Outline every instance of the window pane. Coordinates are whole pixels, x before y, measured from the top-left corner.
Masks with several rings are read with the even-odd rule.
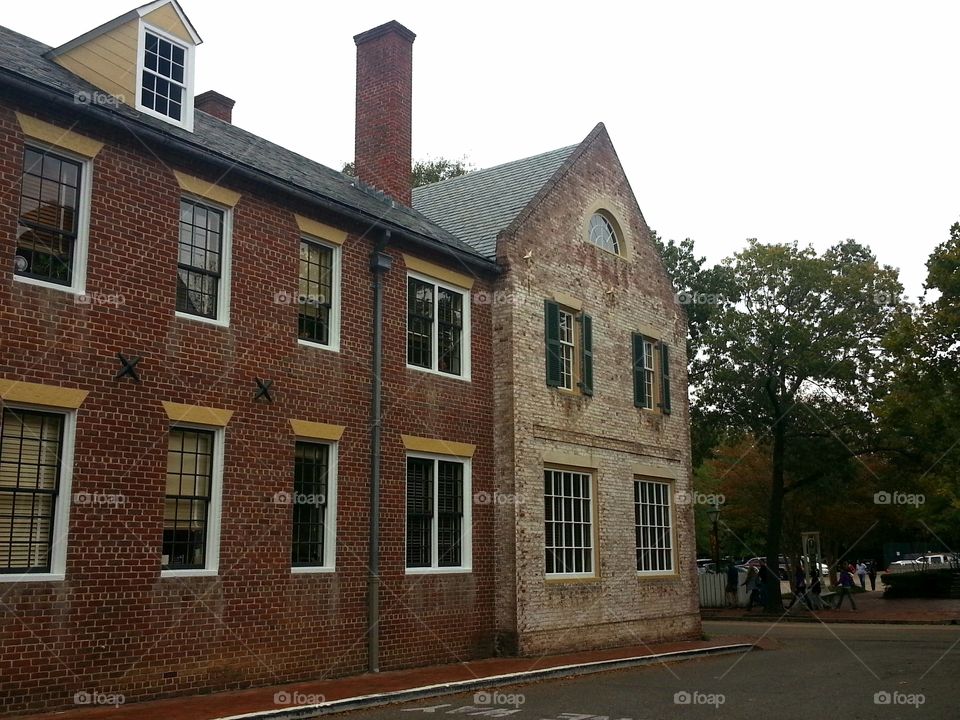
[[[332,306],[333,249],[305,240],[301,240],[300,247],[299,276],[299,305],[298,336],[302,339],[326,345],[330,343],[330,310]]]
[[[461,345],[463,321],[463,295],[445,288],[437,288],[438,329],[438,370],[456,375],[461,375]]]
[[[223,211],[183,197],[181,202],[177,284],[177,311],[211,318],[217,318],[223,235]]]
[[[63,415],[5,408],[0,415],[0,573],[27,572],[49,572],[52,549],[52,534],[55,510],[59,489],[64,420]]]
[[[439,567],[456,567],[462,565],[463,501],[463,464],[456,462],[438,461],[437,466],[438,563]]]
[[[163,569],[204,568],[206,563],[206,530],[212,486],[213,456],[215,436],[212,431],[178,428],[170,428],[168,446],[167,475],[163,538]]]
[[[671,488],[669,484],[655,481],[637,480],[635,484],[635,517],[637,548],[637,571],[642,572],[671,572],[673,568],[672,537],[672,527],[670,517],[670,506]]]
[[[544,470],[545,568],[548,574],[588,574],[593,572],[592,557],[593,550],[592,533],[592,509],[590,497],[591,476],[585,473]]]
[[[431,551],[432,547],[433,493],[433,461],[419,458],[407,458],[407,484],[406,501],[407,511],[406,560],[408,568],[423,567],[431,567],[432,563]]]
[[[293,566],[319,566],[328,564],[325,555],[325,533],[330,447],[324,444],[297,442],[295,448],[294,492],[292,498],[293,519],[292,562]]]
[[[432,353],[434,311],[434,285],[412,278],[408,278],[408,326],[407,330],[408,348],[408,364],[426,368],[433,368]]]

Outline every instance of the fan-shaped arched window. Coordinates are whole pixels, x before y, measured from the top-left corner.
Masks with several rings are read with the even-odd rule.
[[[600,213],[596,213],[591,216],[589,227],[589,241],[595,245],[617,255],[621,254],[620,242],[613,224],[607,217]]]

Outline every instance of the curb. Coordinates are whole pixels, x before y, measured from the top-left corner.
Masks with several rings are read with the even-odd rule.
[[[785,622],[837,624],[902,625],[960,625],[960,618],[954,618],[937,620],[932,619],[861,619],[855,615],[810,617],[806,616],[787,616],[781,617],[774,614],[759,614],[751,616],[717,616],[700,614],[703,622],[761,622],[767,620],[775,620]]]
[[[587,675],[606,671],[652,664],[660,662],[673,662],[697,658],[748,652],[756,646],[748,642],[700,649],[676,651],[657,654],[614,659],[517,672],[388,692],[342,699],[311,705],[220,717],[215,720],[297,720],[317,717],[407,701],[461,693],[480,688],[492,688],[538,680]]]

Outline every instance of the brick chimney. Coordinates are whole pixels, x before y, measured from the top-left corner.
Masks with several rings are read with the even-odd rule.
[[[194,104],[195,108],[229,123],[232,123],[232,110],[235,104],[235,101],[215,91],[211,90],[198,95],[194,99]]]
[[[411,174],[412,98],[412,46],[416,35],[411,31],[394,20],[353,37],[357,47],[356,125],[355,138],[355,168],[358,179],[383,191],[399,202],[408,206],[412,204]]]

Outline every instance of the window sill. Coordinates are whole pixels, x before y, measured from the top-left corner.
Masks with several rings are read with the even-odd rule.
[[[434,575],[457,574],[468,574],[472,573],[472,567],[453,567],[449,568],[405,568],[405,575]]]
[[[457,375],[419,366],[407,364],[406,369],[413,370],[446,378],[463,382],[471,382],[471,378],[469,374]]]
[[[575,574],[569,575],[546,575],[545,580],[546,584],[551,585],[582,583],[596,583],[601,581],[601,577],[597,575]]]
[[[307,347],[326,351],[339,353],[340,351],[339,345],[329,344],[325,345],[311,341],[298,338],[297,342],[299,346]]]
[[[51,582],[59,582],[65,580],[65,573],[28,573],[12,574],[0,574],[0,585],[7,583]]]
[[[176,569],[172,570],[161,570],[160,578],[205,577],[218,577],[218,570],[210,569],[185,569],[179,570]]]
[[[654,580],[675,579],[679,579],[680,575],[676,571],[664,572],[651,572],[637,571],[636,576],[638,580],[644,580],[649,579]]]
[[[336,567],[320,566],[315,567],[311,566],[297,566],[295,567],[291,567],[291,574],[331,574],[336,571]]]
[[[69,286],[42,280],[35,278],[14,274],[13,277],[15,281],[28,285],[50,289],[62,292],[79,297],[85,294],[84,289],[76,286]]]
[[[202,316],[186,313],[179,311],[175,311],[175,316],[178,318],[194,321],[209,325],[226,328],[229,327],[229,321],[216,319],[206,318]]]

